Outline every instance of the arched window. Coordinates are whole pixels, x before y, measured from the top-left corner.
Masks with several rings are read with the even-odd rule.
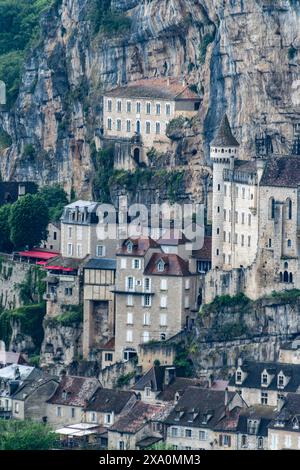
[[[280,273],[280,282],[284,281],[283,280],[283,275],[281,271]]]
[[[287,271],[284,271],[284,275],[283,279],[285,283],[288,283],[289,281],[289,275]]]
[[[293,283],[293,275],[291,272],[289,275],[289,282],[292,283]]]
[[[275,201],[273,197],[269,199],[269,217],[270,219],[274,219],[275,217]]]
[[[290,198],[289,197],[286,201],[286,218],[290,220],[292,219],[292,202]]]
[[[284,265],[284,269],[287,270],[288,268],[288,262],[285,262]]]
[[[136,122],[136,133],[139,134],[140,134],[141,130],[141,123],[138,119]]]
[[[134,151],[134,159],[136,163],[140,163],[140,150],[139,148],[135,148]]]

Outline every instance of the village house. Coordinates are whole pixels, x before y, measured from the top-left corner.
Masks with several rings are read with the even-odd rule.
[[[275,417],[269,425],[268,430],[268,450],[300,450],[300,394],[289,393]]]
[[[239,412],[242,408],[247,406],[239,394],[225,390],[218,390],[204,389],[197,387],[188,387],[184,392],[182,396],[178,395],[176,405],[165,421],[167,428],[167,432],[166,443],[175,449],[182,450],[213,450],[220,449],[224,450],[229,449],[236,448],[237,444],[237,437],[234,431],[237,423]],[[229,427],[228,421],[232,427]]]
[[[48,224],[47,231],[48,235],[46,240],[42,242],[42,248],[46,249],[47,250],[57,252],[59,253],[61,248],[61,226],[60,222],[51,222]]]
[[[101,385],[99,381],[95,378],[90,378],[71,376],[62,377],[59,385],[52,397],[47,401],[46,414],[48,423],[55,429],[57,429],[61,426],[80,423],[84,417],[84,411],[89,401],[96,391]]]
[[[129,239],[124,241],[121,248],[117,253],[117,273],[115,294],[116,298],[116,335],[115,340],[116,360],[127,360],[137,355],[139,344],[154,341],[164,341],[186,328],[189,328],[193,321],[196,295],[196,276],[189,271],[189,263],[175,254],[164,254],[158,244],[150,238],[141,237],[137,239]]]
[[[97,358],[101,360],[102,366],[108,365],[114,362],[114,352],[105,350],[108,342],[114,338],[115,330],[115,294],[111,291],[115,288],[116,266],[116,260],[104,258],[93,258],[88,260],[84,267],[84,273],[83,286],[84,292],[83,296],[84,308],[83,354],[85,359]]]
[[[10,419],[12,416],[13,407],[12,404],[12,399],[13,395],[34,370],[34,368],[29,366],[21,365],[17,364],[13,364],[0,369],[0,418],[6,419]]]
[[[38,369],[35,368],[26,379],[22,381],[17,389],[12,396],[12,418],[14,419],[23,420],[28,419],[36,421],[46,421],[47,417],[47,402],[52,396],[56,390],[59,384],[58,378],[47,374]]]
[[[149,447],[164,439],[165,433],[165,428],[164,421],[170,410],[173,405],[167,404],[160,405],[144,403],[141,401],[137,401],[130,411],[121,416],[108,430],[108,450],[137,450]]]
[[[274,407],[278,406],[288,393],[298,393],[300,385],[300,365],[289,364],[276,362],[255,362],[247,361],[239,365],[230,379],[228,387],[229,390],[239,392],[248,406],[258,405],[262,405]]]
[[[132,82],[104,93],[103,102],[103,145],[115,145],[115,168],[128,170],[132,170],[139,165],[149,163],[147,154],[153,147],[157,151],[163,152],[167,149],[170,142],[166,134],[167,125],[172,120],[180,116],[191,118],[198,112],[201,102],[200,97],[182,80],[171,78],[153,78]]]
[[[176,366],[153,366],[138,380],[132,389],[136,392],[141,400],[146,403],[175,402],[176,397],[181,396],[187,387],[192,386],[200,385],[201,381],[200,379],[196,379],[183,377],[177,377]]]
[[[273,407],[261,405],[256,405],[241,410],[236,431],[238,433],[237,440],[237,450],[268,450],[268,427],[269,425],[275,417],[277,412],[277,407]]]

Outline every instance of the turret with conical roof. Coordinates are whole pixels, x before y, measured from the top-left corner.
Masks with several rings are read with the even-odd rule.
[[[233,136],[230,124],[226,113],[222,119],[219,128],[215,137],[210,145],[211,151],[211,158],[214,162],[218,162],[222,163],[229,162],[230,159],[238,157],[237,156],[239,144],[235,137]]]

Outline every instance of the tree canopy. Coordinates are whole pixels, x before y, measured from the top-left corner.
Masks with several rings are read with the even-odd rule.
[[[53,448],[55,444],[56,438],[55,434],[50,427],[44,424],[35,422],[28,421],[6,420],[0,420],[0,450],[49,450]]]
[[[40,189],[39,194],[47,205],[49,212],[49,217],[51,221],[58,221],[62,214],[64,206],[68,203],[68,198],[66,193],[62,187],[58,184],[50,186],[46,186]]]
[[[10,205],[5,205],[1,207],[0,208],[0,251],[3,252],[11,251],[13,247],[13,246],[10,240],[10,230],[9,219],[11,207]]]

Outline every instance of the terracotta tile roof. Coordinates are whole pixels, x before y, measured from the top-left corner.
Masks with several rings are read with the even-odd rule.
[[[90,400],[86,408],[84,408],[88,411],[103,412],[114,412],[115,414],[119,414],[131,398],[134,397],[134,393],[129,391],[121,391],[109,389],[99,388]]]
[[[193,251],[193,257],[203,261],[211,261],[212,257],[212,237],[208,236],[207,235],[204,239],[204,243],[202,248],[199,250],[197,250]]]
[[[265,168],[261,180],[261,186],[291,187],[297,187],[300,183],[300,157],[288,156],[285,157],[270,159],[266,162]]]
[[[149,248],[156,248],[160,251],[160,246],[154,240],[149,237],[141,237],[137,238],[129,238],[123,242],[122,247],[118,250],[117,255],[128,256],[135,256],[142,257],[145,255]],[[127,246],[130,242],[132,245],[132,251],[130,252],[128,251]]]
[[[222,119],[219,128],[215,137],[211,143],[211,146],[216,147],[238,147],[239,145],[238,141],[235,138],[232,133],[232,132],[227,115],[225,114]]]
[[[59,386],[54,394],[48,402],[49,404],[66,405],[73,406],[84,407],[91,398],[95,392],[100,386],[100,382],[95,378],[90,378],[70,376],[65,376],[62,380],[59,385]]]
[[[185,84],[185,86],[181,80],[174,78],[154,78],[139,80],[131,82],[126,85],[118,87],[104,94],[108,97],[141,98],[175,100],[193,100],[200,101],[199,95],[194,92]]]
[[[189,242],[190,242],[182,231],[176,229],[172,229],[170,230],[166,230],[158,241],[157,243],[161,245],[167,245],[174,246],[183,245]]]
[[[147,275],[173,276],[190,276],[191,274],[189,270],[189,266],[188,262],[184,260],[176,254],[168,254],[154,253],[151,257],[149,262],[145,269],[144,274]],[[158,270],[158,264],[161,259],[165,264],[165,268],[162,272]]]
[[[148,404],[141,401],[138,401],[130,410],[129,412],[120,417],[118,421],[108,430],[110,431],[124,433],[134,434],[145,426],[147,422],[154,421],[163,421],[168,413],[169,413],[171,408],[169,404],[157,405]]]
[[[115,348],[115,338],[111,338],[110,340],[106,342],[103,346],[100,346],[100,349],[107,350],[112,350],[112,352]]]

